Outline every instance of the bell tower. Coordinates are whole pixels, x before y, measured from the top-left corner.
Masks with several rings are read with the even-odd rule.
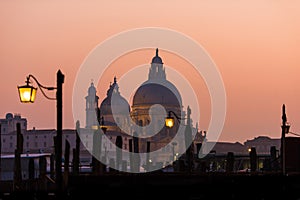
[[[88,96],[85,97],[86,101],[86,128],[90,128],[93,126],[97,126],[98,124],[97,118],[97,114],[98,102],[99,98],[96,94],[96,89],[93,82],[91,82],[91,84],[88,90]]]

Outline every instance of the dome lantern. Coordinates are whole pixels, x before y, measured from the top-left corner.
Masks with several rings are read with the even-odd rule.
[[[151,64],[155,63],[159,64],[163,64],[162,60],[158,55],[158,48],[156,48],[156,53],[155,57],[153,57]]]

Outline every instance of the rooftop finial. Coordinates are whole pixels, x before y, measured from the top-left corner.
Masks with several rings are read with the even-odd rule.
[[[115,75],[114,77],[114,83],[116,83],[117,82],[116,77]]]
[[[156,57],[158,57],[158,48],[156,48]]]

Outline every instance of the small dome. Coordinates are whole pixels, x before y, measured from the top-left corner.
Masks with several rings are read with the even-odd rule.
[[[13,114],[11,113],[7,113],[6,115],[6,119],[12,119],[13,118]]]
[[[158,47],[156,50],[156,56],[154,57],[153,58],[151,63],[154,63],[163,64],[162,60],[158,55]]]
[[[116,107],[115,111],[116,110],[120,113],[125,113],[130,112],[130,106],[126,99],[120,95],[119,88],[118,83],[117,85],[116,76],[114,79],[114,82],[110,87],[107,92],[107,96],[102,102],[100,106],[100,111],[101,115],[108,115],[112,114],[112,108],[111,110],[112,101],[113,99],[113,105],[117,106]]]
[[[168,85],[165,86],[161,84],[155,83],[147,82],[140,86],[137,90],[133,98],[133,106],[144,105],[148,105],[157,104],[170,106],[177,107],[181,107],[181,98],[179,95],[179,93],[173,84],[173,88],[168,86]],[[168,84],[171,84],[169,81]]]
[[[116,99],[114,99],[114,104],[116,107],[115,111],[116,110],[118,110],[119,113],[123,113],[128,112],[129,114],[130,110],[130,106],[126,100],[126,99],[121,96],[116,96]],[[112,102],[111,104],[112,99],[110,95],[109,97],[106,97],[102,102],[100,106],[100,111],[101,115],[108,115],[112,114],[112,107],[111,109]]]

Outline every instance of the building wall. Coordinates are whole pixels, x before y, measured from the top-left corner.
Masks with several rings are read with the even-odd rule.
[[[244,144],[247,148],[255,147],[258,154],[270,154],[270,150],[272,146],[275,146],[277,150],[279,150],[281,145],[280,140],[281,139],[272,139],[268,137],[264,136],[260,136],[251,140],[247,140]]]
[[[286,137],[285,140],[286,146],[285,144],[286,150],[285,148],[286,162],[286,168],[287,172],[300,172],[300,138],[298,137]]]
[[[22,130],[27,130],[27,120],[26,118],[22,118],[20,114],[16,114],[14,115],[11,113],[7,113],[5,118],[4,119],[0,119],[1,129],[1,133],[4,134],[9,133],[15,131],[16,131],[16,127],[17,123],[20,123],[21,129]]]

